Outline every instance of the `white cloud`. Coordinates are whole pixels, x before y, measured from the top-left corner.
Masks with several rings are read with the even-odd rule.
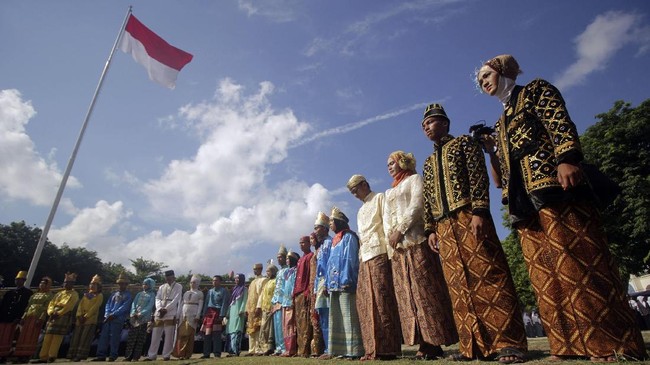
[[[193,125],[202,140],[202,144],[192,159],[172,160],[161,178],[145,184],[144,191],[151,203],[153,210],[181,219],[205,222],[232,211],[237,206],[268,193],[264,180],[269,166],[287,158],[288,144],[303,136],[309,129],[308,123],[299,122],[291,110],[274,111],[267,98],[275,91],[273,85],[267,82],[261,83],[257,93],[244,96],[242,87],[227,79],[221,82],[214,100],[185,106],[180,111],[179,115]]]
[[[54,229],[50,230],[48,237],[52,243],[59,245],[66,243],[71,247],[90,247],[100,246],[99,240],[106,239],[111,228],[124,219],[129,217],[132,213],[124,210],[124,204],[120,201],[110,204],[103,200],[96,203],[95,207],[82,209],[79,212],[68,225],[60,229]]]
[[[335,135],[347,133],[349,132],[377,122],[393,118],[406,113],[423,108],[429,104],[425,103],[419,103],[408,107],[395,111],[376,116],[362,120],[335,127],[327,130],[314,133],[310,136],[299,141],[292,145],[291,147],[297,147],[314,141],[323,138]]]
[[[160,178],[146,182],[141,190],[149,200],[151,213],[137,212],[139,217],[159,216],[166,222],[177,220],[194,228],[184,230],[167,226],[129,240],[107,236],[113,227],[125,224],[126,215],[121,204],[108,206],[104,203],[83,213],[70,224],[57,232],[60,241],[83,245],[98,251],[102,260],[128,264],[129,259],[140,257],[162,262],[181,273],[190,271],[211,274],[246,268],[266,249],[272,252],[281,242],[294,247],[299,237],[310,232],[318,211],[330,209],[332,205],[330,192],[320,184],[309,185],[290,176],[273,183],[268,181],[268,168],[288,158],[289,145],[304,137],[309,128],[307,123],[298,121],[291,110],[275,111],[268,100],[275,90],[271,83],[263,82],[255,92],[247,94],[244,87],[226,79],[221,82],[212,100],[186,105],[180,109],[178,117],[194,130],[201,140],[201,145],[192,158],[171,161]],[[99,221],[95,226],[82,224],[94,216]],[[114,180],[123,180],[122,176],[107,172]],[[90,236],[99,237],[95,245]]]
[[[301,2],[294,0],[266,0],[262,2],[256,2],[248,0],[239,0],[238,3],[239,9],[247,13],[248,17],[259,16],[268,19],[273,22],[280,23],[288,22],[294,20],[296,17],[295,8],[301,4]]]
[[[36,113],[30,101],[23,101],[20,92],[14,89],[0,90],[0,172],[0,198],[25,200],[31,204],[44,206],[51,205],[62,177],[55,162],[45,160],[35,149],[34,143],[26,132],[25,128],[29,121]],[[75,211],[69,199],[63,199],[62,206],[69,211]],[[79,182],[73,177],[69,177],[67,187],[79,187]]]
[[[586,27],[585,31],[574,39],[578,59],[557,78],[554,83],[559,89],[563,90],[581,83],[591,73],[605,69],[613,56],[621,49],[629,44],[636,44],[639,48],[639,53],[646,52],[650,45],[650,27],[642,25],[642,15],[615,11],[610,11],[596,17],[594,21]]]

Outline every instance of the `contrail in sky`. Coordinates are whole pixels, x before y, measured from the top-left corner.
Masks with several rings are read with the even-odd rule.
[[[354,122],[333,128],[319,132],[305,139],[300,140],[295,144],[291,145],[292,148],[306,144],[322,138],[345,133],[355,130],[370,124],[395,117],[412,111],[418,109],[424,108],[429,103],[420,103],[395,111]]]

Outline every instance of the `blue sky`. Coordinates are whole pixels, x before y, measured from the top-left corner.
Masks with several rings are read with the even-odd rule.
[[[594,115],[608,111],[617,99],[637,105],[650,96],[650,3],[644,0],[616,1],[428,1],[113,1],[2,1],[0,9],[0,223],[25,220],[28,224],[43,227],[105,62],[129,6],[144,24],[175,46],[193,54],[195,59],[180,72],[174,91],[149,81],[144,68],[119,51],[115,54],[48,238],[54,243],[96,250],[102,260],[128,264],[130,259],[141,257],[164,262],[179,273],[251,272],[252,264],[273,258],[280,243],[299,251],[298,238],[311,232],[317,212],[339,206],[355,223],[359,204],[344,187],[351,174],[364,173],[375,191],[386,191],[392,181],[386,170],[386,158],[395,149],[415,153],[418,171],[433,148],[421,131],[420,120],[426,103],[441,102],[451,119],[451,134],[460,135],[480,119],[493,125],[501,110],[497,99],[480,94],[473,83],[474,70],[484,61],[502,52],[515,55],[523,70],[519,84],[540,76],[558,85],[566,100],[571,116],[581,133],[595,122]],[[492,209],[502,240],[508,232],[501,227],[499,192],[492,187]]]

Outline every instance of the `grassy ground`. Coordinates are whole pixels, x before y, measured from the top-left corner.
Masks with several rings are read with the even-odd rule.
[[[204,365],[221,364],[262,365],[319,364],[343,364],[358,363],[358,361],[342,360],[330,360],[326,361],[313,359],[295,358],[261,357],[233,357],[217,359],[199,359],[200,355],[196,353],[192,359],[180,361],[180,360],[166,362],[160,361],[146,363],[152,365],[176,365],[195,364]],[[549,361],[547,359],[549,355],[549,348],[547,339],[545,338],[534,338],[528,340],[529,350],[529,364],[541,365],[548,364],[558,365],[558,363]],[[394,365],[410,365],[428,363],[433,363],[449,365],[457,363],[446,360],[426,361],[420,361],[409,358],[414,356],[417,349],[416,347],[403,346],[403,353],[404,357],[397,360],[383,363]],[[592,364],[584,360],[573,360],[559,363],[568,365],[577,364]],[[643,334],[646,346],[646,349],[650,349],[650,331],[644,331]],[[457,345],[444,348],[446,354],[450,354],[458,351]],[[486,364],[498,364],[494,361],[488,362],[473,361],[465,364],[471,365]],[[634,364],[650,364],[650,360],[645,362],[634,362]],[[622,360],[618,362],[626,362],[628,361]],[[380,363],[378,362],[368,362],[371,363]]]

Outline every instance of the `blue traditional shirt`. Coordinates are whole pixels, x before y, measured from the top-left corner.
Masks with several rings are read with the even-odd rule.
[[[105,306],[105,318],[107,318],[111,315],[115,316],[115,320],[125,321],[130,313],[131,301],[131,294],[127,289],[123,292],[118,290],[111,295],[108,300]]]
[[[283,293],[282,300],[282,307],[293,307],[293,298],[292,294],[294,289],[296,279],[297,267],[291,267],[285,270],[282,276],[284,276],[283,285],[284,287],[282,293]],[[276,282],[276,288],[277,286],[277,280]]]
[[[138,325],[146,323],[151,320],[154,306],[155,302],[155,298],[156,292],[152,289],[148,289],[150,290],[138,292],[135,297],[132,303],[131,308],[130,314],[133,318],[133,316],[138,315],[138,319],[132,319],[134,326],[136,322]]]
[[[282,304],[284,296],[284,273],[288,270],[288,266],[284,265],[278,272],[276,276],[276,287],[274,291],[274,294],[271,300],[271,304]]]
[[[332,238],[328,235],[323,242],[316,253],[317,264],[316,269],[316,275],[314,285],[314,293],[318,295],[319,282],[321,279],[325,279],[327,272],[327,265],[330,253]]]
[[[222,286],[218,288],[212,288],[208,291],[207,296],[207,301],[203,311],[206,312],[208,308],[212,308],[219,309],[222,316],[226,312],[230,300],[230,296],[228,290]]]
[[[326,280],[327,290],[331,292],[336,291],[355,292],[358,280],[359,262],[359,243],[356,235],[350,232],[345,232],[340,242],[331,248],[329,255]]]

